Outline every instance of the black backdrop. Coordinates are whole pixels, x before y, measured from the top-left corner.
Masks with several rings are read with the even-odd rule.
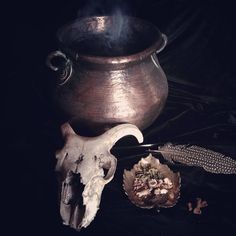
[[[236,199],[235,176],[212,175],[197,168],[180,167],[182,182],[181,197],[177,206],[171,209],[165,209],[158,213],[154,210],[143,210],[135,207],[127,199],[122,189],[122,174],[124,168],[130,168],[140,157],[129,159],[125,156],[145,153],[142,148],[131,149],[121,151],[118,144],[114,150],[119,158],[118,169],[115,178],[104,191],[101,207],[93,223],[86,229],[78,233],[62,225],[57,206],[57,184],[54,172],[55,159],[54,152],[61,145],[59,129],[60,121],[50,100],[50,94],[53,76],[45,66],[45,58],[49,52],[58,48],[55,35],[58,28],[79,15],[111,14],[118,5],[124,13],[143,18],[155,24],[167,35],[169,40],[166,49],[158,55],[161,64],[168,77],[170,92],[166,106],[162,114],[152,126],[144,131],[145,143],[161,143],[169,141],[177,143],[193,143],[219,151],[236,158],[236,106],[235,58],[235,9],[232,2],[211,0],[199,1],[187,0],[85,1],[9,1],[1,7],[4,25],[1,31],[3,64],[2,68],[1,87],[2,104],[1,109],[1,130],[3,151],[1,155],[3,175],[1,195],[5,198],[2,202],[4,225],[7,229],[6,235],[44,235],[48,234],[59,235],[93,235],[97,234],[108,235],[199,235],[235,235],[236,231],[235,221]],[[201,197],[207,200],[209,205],[200,216],[187,212],[186,203],[197,197]]]

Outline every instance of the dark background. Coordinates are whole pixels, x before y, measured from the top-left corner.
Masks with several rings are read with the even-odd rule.
[[[78,233],[61,224],[57,203],[57,183],[54,171],[55,162],[54,153],[61,144],[59,129],[61,122],[50,99],[54,76],[45,66],[45,59],[48,53],[57,49],[56,32],[59,27],[78,16],[112,14],[117,7],[127,14],[143,18],[157,25],[161,31],[167,35],[169,40],[166,49],[157,56],[168,78],[170,91],[166,106],[162,114],[153,125],[144,131],[145,143],[153,143],[160,144],[169,141],[176,143],[195,144],[221,152],[236,158],[236,106],[235,57],[235,8],[232,1],[217,1],[211,0],[199,1],[187,0],[85,1],[12,1],[2,4],[1,13],[4,19],[1,34],[3,40],[1,53],[3,61],[1,81],[1,129],[3,150],[1,155],[2,163],[2,189],[1,194],[4,198],[1,207],[7,209],[1,213],[4,219],[3,224],[7,235],[81,235],[193,235],[236,235],[235,217],[236,203],[235,176],[214,175],[197,168],[180,166],[182,180],[181,197],[178,204],[170,209],[164,209],[159,213],[155,210],[145,210],[137,208],[129,202],[122,189],[122,174],[124,168],[130,169],[141,157],[126,158],[129,156],[139,154],[146,155],[144,148],[122,149],[122,143],[113,149],[119,159],[117,172],[114,179],[104,190],[101,206],[96,218],[88,228]],[[193,201],[198,196],[208,201],[209,206],[203,210],[203,214],[199,216],[187,212],[186,202]]]

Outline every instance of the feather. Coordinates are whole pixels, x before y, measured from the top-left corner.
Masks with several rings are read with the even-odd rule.
[[[207,171],[212,173],[221,174],[236,174],[236,161],[233,159],[220,153],[210,150],[198,146],[192,145],[175,145],[171,143],[168,143],[164,145],[157,148],[159,149],[155,151],[149,151],[152,152],[160,152],[164,158],[170,162],[177,162],[191,166],[201,167]]]

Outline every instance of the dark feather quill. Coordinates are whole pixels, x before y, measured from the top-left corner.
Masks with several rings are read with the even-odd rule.
[[[192,145],[176,145],[169,143],[165,144],[165,145],[158,147],[158,150],[153,152],[160,152],[165,159],[171,162],[177,162],[191,166],[195,166],[204,168],[208,172],[220,174],[236,174],[236,161],[233,159],[220,153],[210,150],[198,146]]]

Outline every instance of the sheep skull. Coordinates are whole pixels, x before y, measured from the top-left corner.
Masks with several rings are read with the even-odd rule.
[[[63,148],[56,153],[57,162],[56,167],[56,172],[58,172],[60,187],[60,213],[64,224],[69,226],[79,231],[83,227],[87,227],[93,220],[99,208],[102,193],[104,186],[112,180],[116,170],[117,160],[110,152],[111,149],[120,138],[129,135],[135,136],[139,143],[143,142],[143,135],[137,127],[131,124],[122,124],[112,128],[103,134],[97,137],[83,137],[76,134],[71,127],[69,123],[65,123],[61,128],[62,134],[65,140],[65,144]],[[82,199],[79,190],[79,182],[83,184]],[[104,169],[107,169],[107,175],[104,174]]]

